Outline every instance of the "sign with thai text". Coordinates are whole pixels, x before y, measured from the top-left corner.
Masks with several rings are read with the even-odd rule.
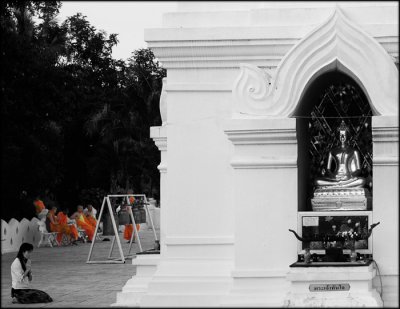
[[[315,216],[311,217],[304,216],[303,219],[303,226],[318,226],[319,224],[319,218]]]
[[[346,283],[342,284],[310,284],[309,288],[310,292],[318,292],[337,291],[349,291],[350,289],[350,284]]]

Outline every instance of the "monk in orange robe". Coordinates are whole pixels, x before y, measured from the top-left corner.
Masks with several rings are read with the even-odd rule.
[[[35,208],[36,216],[41,220],[45,219],[46,218],[48,213],[48,209],[46,209],[44,204],[43,201],[38,198],[36,198],[33,203],[33,204]]]
[[[57,232],[58,234],[56,239],[59,244],[61,244],[63,235],[67,235],[68,239],[71,244],[75,244],[77,239],[77,230],[75,235],[73,228],[72,230],[66,221],[65,215],[62,212],[59,218],[57,215],[56,217],[57,207],[54,206],[48,213],[47,216],[50,222],[50,228],[51,232]]]
[[[77,226],[84,230],[90,241],[94,240],[93,239],[94,234],[95,230],[95,226],[89,223],[89,222],[86,215],[84,214],[82,205],[78,205],[77,210],[71,217],[71,219],[75,219]]]
[[[45,209],[45,206],[42,200],[38,199],[35,199],[33,203],[35,207],[36,213],[37,215],[42,212],[43,209]]]
[[[131,224],[126,224],[125,226],[124,235],[124,239],[130,241],[131,237],[132,237],[133,229],[133,225]],[[129,204],[132,206],[135,200],[135,199],[132,195],[130,198],[129,196]],[[140,228],[140,224],[136,224],[136,228],[139,233]],[[135,240],[136,239],[132,240],[135,241]]]
[[[64,212],[60,211],[57,216],[58,219],[61,224],[67,225],[69,229],[69,233],[74,240],[77,240],[79,235],[76,226],[73,224],[68,224],[68,217]]]
[[[88,204],[87,208],[84,211],[84,213],[86,216],[87,221],[95,228],[97,223],[96,216],[97,211],[95,210],[91,204]]]
[[[128,240],[129,242],[132,236],[133,230],[133,225],[131,224],[127,224],[125,225],[124,234],[124,239]]]

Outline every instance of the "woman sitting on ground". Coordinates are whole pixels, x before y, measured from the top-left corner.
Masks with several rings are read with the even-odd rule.
[[[63,235],[66,235],[70,244],[77,244],[76,241],[78,237],[78,234],[76,229],[77,228],[72,225],[68,225],[67,220],[64,214],[60,212],[60,217],[56,216],[57,209],[54,205],[47,215],[50,222],[50,231],[53,232],[58,232],[57,237],[57,241],[60,245],[61,244]]]
[[[16,258],[13,262],[11,266],[12,287],[11,292],[12,302],[25,304],[30,303],[45,303],[54,301],[47,293],[40,290],[30,288],[30,283],[32,280],[32,276],[31,263],[30,256],[33,250],[33,245],[28,243],[23,243],[20,247],[19,251]]]

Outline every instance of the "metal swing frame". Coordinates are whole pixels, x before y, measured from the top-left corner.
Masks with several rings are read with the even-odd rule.
[[[127,204],[130,205],[129,197],[142,197],[144,201],[144,205],[146,212],[151,224],[154,235],[155,241],[158,241],[152,218],[149,211],[148,206],[149,204],[145,195],[143,194],[116,194],[114,195],[108,195],[103,198],[103,200],[99,216],[97,221],[94,235],[89,252],[88,258],[86,263],[125,263],[125,259],[128,257],[133,257],[130,253],[132,247],[132,243],[135,236],[137,236],[138,244],[140,252],[143,252],[138,231],[137,230],[131,206],[128,210],[130,217],[132,221],[134,232],[131,236],[128,251],[126,255],[124,255],[122,248],[120,239],[118,234],[118,230],[113,214],[110,198],[118,197],[122,197],[126,198]],[[108,260],[96,261],[90,260],[92,253],[98,230],[99,226],[104,210],[105,204],[107,204],[108,210],[111,215],[111,219],[113,227],[114,234],[112,241],[111,246],[108,257]],[[117,243],[120,255],[120,258],[111,258],[115,242],[115,239],[117,239]]]

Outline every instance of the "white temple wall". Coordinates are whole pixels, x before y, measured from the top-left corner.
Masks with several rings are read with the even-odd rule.
[[[398,281],[399,271],[399,190],[399,168],[398,163],[399,159],[398,128],[398,117],[392,117],[378,116],[372,118],[373,134],[373,218],[374,222],[381,222],[380,226],[373,232],[373,243],[374,259],[378,264],[380,275],[381,273],[384,307],[395,307],[399,305]],[[376,277],[374,281],[374,285],[379,291],[381,288],[381,281]]]
[[[210,235],[233,236],[233,219],[232,190],[229,160],[231,147],[221,129],[221,117],[229,112],[229,96],[224,94],[205,92],[193,92],[191,99],[187,101],[187,93],[168,93],[168,202],[167,227],[170,235]],[[191,217],[197,218],[195,223],[187,219]]]
[[[295,118],[288,118],[298,99],[286,97],[283,120],[279,113],[267,117],[234,113],[235,104],[232,92],[240,71],[240,63],[264,67],[274,80],[277,67],[294,46],[327,20],[335,10],[336,2],[285,3],[285,2],[231,3],[179,2],[177,12],[164,15],[162,29],[145,29],[146,42],[167,70],[167,121],[164,136],[169,147],[165,154],[168,172],[161,177],[161,258],[139,306],[282,306],[289,282],[285,278],[289,265],[297,259],[297,240],[288,231],[289,228],[296,229],[298,207],[297,135]],[[393,61],[398,63],[398,4],[396,2],[338,2],[344,17],[339,13],[330,20],[315,42],[299,52],[294,64],[303,65],[301,52],[308,57],[301,72],[301,79],[289,84],[294,76],[289,68],[281,81],[289,83],[279,85],[282,96],[295,87],[298,95],[303,89],[299,85],[306,84],[310,76],[336,60],[344,60],[342,65],[360,72],[371,88],[371,69],[385,77],[384,70],[364,67],[357,53],[362,50],[364,59],[373,52],[379,55],[381,45]],[[398,270],[393,263],[399,257],[384,238],[398,228],[398,160],[391,159],[391,167],[384,164],[374,168],[374,222],[381,220],[381,225],[373,231],[374,255],[384,276],[386,305],[396,303]],[[354,48],[354,44],[366,44],[362,37],[358,40],[358,28],[352,28],[347,20],[355,24],[378,42],[368,50]],[[392,144],[374,144],[374,158],[393,152],[398,135]],[[250,71],[242,90],[258,94],[257,76]],[[392,111],[391,105],[373,102],[377,109]],[[333,39],[319,46],[326,30]],[[398,232],[391,239],[398,242]]]
[[[237,193],[235,203],[237,207],[235,214],[236,219],[235,248],[235,271],[243,270],[279,272],[284,275],[297,253],[297,247],[292,235],[288,231],[288,226],[297,227],[297,189],[297,176],[296,169],[260,169],[238,171],[235,177],[237,181],[236,187],[241,188],[241,192],[246,193],[241,196]],[[293,244],[292,248],[289,244]]]

